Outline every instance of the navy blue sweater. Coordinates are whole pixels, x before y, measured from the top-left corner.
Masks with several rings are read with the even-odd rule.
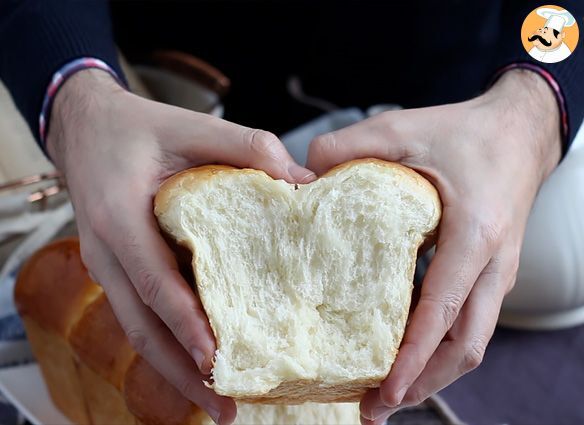
[[[0,5],[0,77],[8,87],[17,105],[36,136],[42,100],[52,74],[70,60],[83,56],[101,58],[122,75],[116,56],[115,43],[134,61],[143,61],[154,48],[173,48],[191,52],[221,68],[233,80],[233,90],[226,100],[227,118],[243,124],[279,132],[284,131],[320,113],[291,102],[285,91],[285,80],[292,74],[300,76],[309,94],[322,97],[340,106],[395,102],[407,107],[419,107],[468,99],[484,90],[498,69],[512,62],[533,62],[550,73],[559,84],[566,101],[569,131],[565,147],[571,142],[584,116],[584,0],[557,1],[575,16],[582,32],[579,45],[569,58],[557,64],[541,64],[532,59],[521,46],[520,31],[525,15],[542,4],[532,1],[477,0],[472,2],[457,0],[402,2],[358,1],[343,2],[317,1],[172,1],[158,2],[148,1],[114,2],[110,5],[104,0],[1,0]]]

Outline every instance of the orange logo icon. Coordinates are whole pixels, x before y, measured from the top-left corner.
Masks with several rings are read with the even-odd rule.
[[[576,47],[578,42],[579,34],[578,26],[574,17],[570,12],[558,6],[550,5],[545,5],[534,10],[525,18],[521,31],[521,38],[524,48],[531,57],[543,63],[554,63],[559,62],[569,57]]]

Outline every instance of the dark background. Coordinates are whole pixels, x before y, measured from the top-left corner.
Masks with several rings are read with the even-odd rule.
[[[187,51],[209,62],[224,72],[232,81],[232,89],[226,100],[226,118],[244,125],[263,128],[279,133],[290,129],[323,112],[292,100],[286,91],[286,81],[291,74],[301,77],[306,94],[324,98],[342,107],[351,106],[367,107],[377,103],[397,103],[409,108],[464,100],[480,93],[496,70],[497,46],[500,42],[501,8],[498,1],[422,1],[416,2],[228,1],[214,0],[183,2],[172,1],[158,2],[136,1],[112,2],[112,11],[116,41],[131,61],[145,61],[150,51],[156,48],[172,48]]]

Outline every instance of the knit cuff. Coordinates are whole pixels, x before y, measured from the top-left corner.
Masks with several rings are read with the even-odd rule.
[[[543,68],[535,64],[528,62],[516,62],[507,65],[499,69],[494,75],[490,82],[489,87],[493,85],[502,75],[508,71],[515,69],[525,69],[536,73],[542,77],[550,87],[554,93],[560,114],[560,132],[562,140],[562,157],[566,154],[569,144],[569,139],[570,129],[565,97],[560,86],[550,72]]]

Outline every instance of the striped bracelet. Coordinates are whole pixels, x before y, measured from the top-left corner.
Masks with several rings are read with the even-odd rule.
[[[39,119],[39,131],[41,148],[46,152],[45,145],[47,130],[47,125],[49,121],[52,105],[56,95],[65,82],[73,75],[77,72],[85,69],[94,68],[104,70],[114,77],[119,84],[125,87],[125,85],[115,71],[106,63],[100,59],[88,57],[82,57],[69,62],[55,72],[47,89],[44,97]]]

